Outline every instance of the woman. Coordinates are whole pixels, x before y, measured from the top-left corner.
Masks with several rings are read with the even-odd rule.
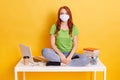
[[[58,11],[58,18],[56,24],[52,25],[50,32],[51,36],[51,43],[52,49],[48,48],[43,49],[42,51],[42,55],[49,61],[55,63],[53,62],[58,62],[62,63],[61,62],[65,64],[76,66],[78,65],[79,66],[83,66],[89,63],[89,59],[88,57],[84,55],[76,54],[77,45],[78,43],[77,44],[78,40],[78,36],[77,36],[79,32],[78,31],[77,27],[73,24],[72,19],[72,15],[70,9],[66,6],[62,6],[64,7],[60,7],[60,9]]]

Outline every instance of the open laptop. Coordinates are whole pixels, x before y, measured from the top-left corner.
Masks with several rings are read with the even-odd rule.
[[[22,57],[27,56],[29,56],[30,59],[29,60],[30,63],[39,62],[41,62],[41,60],[37,59],[36,58],[32,56],[31,48],[22,44],[19,45],[22,56]]]

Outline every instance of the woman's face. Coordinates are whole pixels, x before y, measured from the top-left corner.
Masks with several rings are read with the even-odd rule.
[[[61,9],[60,14],[60,15],[63,14],[68,14],[66,10],[65,9]]]
[[[59,16],[62,21],[63,22],[67,22],[68,21],[70,17],[65,9],[61,9],[60,14]]]

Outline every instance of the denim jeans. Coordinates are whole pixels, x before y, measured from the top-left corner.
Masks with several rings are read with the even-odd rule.
[[[90,60],[89,57],[85,56],[87,55],[82,54],[78,54],[74,53],[73,57],[77,55],[78,56],[80,57],[78,58],[73,59],[66,65],[71,66],[84,66],[88,64],[89,64]],[[48,48],[44,48],[42,51],[42,55],[49,61],[57,62],[61,62],[60,56],[52,49]],[[69,52],[62,52],[65,56],[66,58],[69,54]]]

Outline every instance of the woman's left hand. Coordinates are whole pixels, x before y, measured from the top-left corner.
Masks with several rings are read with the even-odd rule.
[[[67,64],[71,61],[71,57],[68,56],[67,59]]]

